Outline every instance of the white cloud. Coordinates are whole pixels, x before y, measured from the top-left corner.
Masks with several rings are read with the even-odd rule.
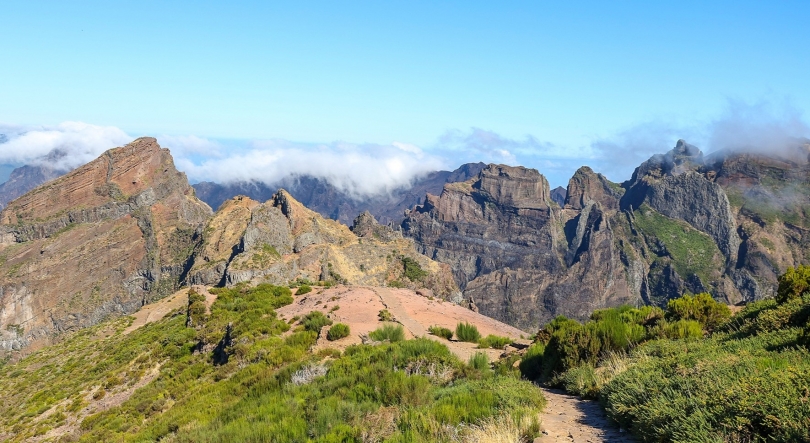
[[[71,169],[93,160],[106,150],[130,142],[132,138],[121,130],[115,127],[92,125],[80,122],[66,122],[55,126],[31,127],[7,125],[0,125],[0,133],[6,134],[7,142],[0,144],[0,163],[15,164],[41,164],[46,163],[57,169]]]
[[[195,180],[205,180],[223,183],[239,181],[255,181],[274,186],[284,181],[306,175],[324,179],[340,190],[356,197],[383,195],[395,189],[409,185],[417,177],[442,168],[445,162],[439,157],[426,154],[416,146],[399,143],[387,145],[363,145],[341,142],[326,144],[314,144],[298,143],[281,140],[252,141],[247,148],[232,148],[228,155],[216,159],[210,158],[194,161],[187,157],[176,158],[177,166]]]
[[[754,103],[748,103],[737,100],[729,100],[725,111],[720,117],[709,123],[707,130],[707,143],[711,150],[725,150],[779,154],[788,154],[795,150],[799,139],[810,136],[810,127],[798,110],[786,102],[761,101]]]
[[[806,156],[806,152],[797,149],[801,139],[810,136],[810,128],[800,112],[785,101],[764,100],[753,103],[729,99],[724,110],[713,120],[706,122],[698,122],[691,125],[678,125],[671,122],[658,120],[639,124],[619,132],[612,136],[596,140],[590,145],[593,155],[593,168],[614,180],[621,181],[629,179],[634,169],[653,155],[667,152],[674,147],[678,139],[683,139],[699,148],[706,154],[722,150],[741,152],[757,152],[765,154],[796,155]]]
[[[683,127],[677,127],[665,121],[652,121],[639,124],[619,132],[612,136],[594,141],[590,147],[593,157],[590,165],[596,172],[600,172],[610,179],[619,182],[629,179],[635,168],[655,154],[664,153],[674,148],[678,139],[682,138],[694,144],[694,131]]]
[[[285,140],[219,141],[196,136],[157,136],[159,144],[171,150],[178,168],[187,173],[192,182],[205,180],[218,182],[253,181],[273,186],[303,176],[311,176],[326,180],[338,189],[358,198],[384,195],[397,188],[407,186],[420,176],[439,169],[453,169],[467,162],[503,163],[538,168],[554,186],[565,185],[578,167],[587,165],[617,182],[628,179],[635,167],[655,154],[668,152],[680,137],[709,153],[721,149],[742,150],[774,153],[797,145],[797,139],[810,135],[810,128],[799,112],[788,105],[763,102],[751,104],[730,100],[725,111],[715,120],[684,126],[661,120],[639,124],[580,148],[555,145],[528,135],[520,139],[510,139],[492,131],[476,128],[448,131],[426,150],[412,144],[396,141],[386,145],[337,142],[325,144],[292,142]],[[0,139],[0,164],[48,164],[61,169],[71,169],[92,160],[108,149],[128,143],[134,138],[118,128],[75,122],[66,122],[53,127],[26,127],[0,124],[0,134],[5,134],[5,139]]]

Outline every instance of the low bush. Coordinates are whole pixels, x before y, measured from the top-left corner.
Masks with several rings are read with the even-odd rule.
[[[476,343],[481,339],[481,335],[476,326],[466,322],[462,323],[458,323],[455,332],[456,337],[460,341],[467,342]]]
[[[427,272],[423,270],[417,261],[409,257],[403,257],[402,262],[404,269],[404,274],[410,281],[415,282],[423,280],[428,274]]]
[[[390,322],[394,321],[394,318],[392,314],[387,309],[383,309],[379,311],[378,315],[378,319],[381,321],[386,322]]]
[[[450,329],[438,326],[430,326],[428,330],[429,333],[435,336],[441,337],[446,339],[451,340],[453,336],[453,332]]]
[[[695,339],[703,337],[703,326],[698,322],[694,320],[678,320],[673,322],[666,321],[662,321],[654,327],[650,329],[649,334],[652,337],[672,339]]]
[[[330,341],[335,341],[345,337],[349,336],[350,332],[349,326],[345,324],[341,323],[336,323],[330,328],[327,334],[327,339]]]
[[[730,318],[731,314],[729,307],[722,303],[715,301],[709,293],[701,293],[693,296],[687,295],[668,301],[666,316],[668,320],[693,320],[699,322],[705,330],[712,331]]]
[[[472,368],[479,371],[484,371],[489,369],[489,359],[487,354],[481,352],[477,352],[469,358],[468,366]]]
[[[396,324],[386,324],[381,327],[369,333],[369,337],[377,342],[388,341],[392,343],[404,340],[405,336],[403,326]]]
[[[319,333],[324,326],[332,325],[332,320],[326,317],[322,312],[318,311],[312,311],[304,317],[301,322],[305,330],[317,333]]]
[[[785,273],[778,278],[778,285],[777,294],[775,298],[776,302],[780,304],[785,303],[789,300],[799,298],[803,294],[810,291],[810,266],[800,265],[797,268],[789,267]]]
[[[298,287],[296,294],[297,295],[303,295],[311,292],[312,291],[312,287],[307,284],[303,284]]]
[[[511,338],[507,337],[498,336],[490,334],[479,341],[479,348],[486,349],[484,348],[502,349],[513,342]]]

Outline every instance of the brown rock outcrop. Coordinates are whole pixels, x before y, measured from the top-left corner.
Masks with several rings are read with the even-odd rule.
[[[361,216],[355,232],[339,222],[327,219],[305,207],[284,190],[280,190],[265,203],[259,203],[241,196],[223,204],[205,228],[202,242],[195,253],[194,262],[188,277],[189,283],[210,285],[221,283],[227,285],[253,281],[287,284],[300,278],[313,281],[328,280],[339,283],[374,285],[398,284],[415,288],[428,287],[442,298],[451,298],[459,292],[447,266],[435,262],[417,253],[411,240],[405,239],[387,227],[381,226],[369,215]],[[420,280],[411,282],[404,276],[403,257],[414,259],[427,274]]]
[[[173,291],[184,275],[197,232],[211,212],[210,208],[196,198],[184,175],[176,170],[169,150],[161,149],[154,138],[140,138],[126,146],[109,150],[97,159],[12,201],[0,214],[0,348],[6,351],[48,341],[59,333],[94,324],[109,316],[132,313],[143,304]]]

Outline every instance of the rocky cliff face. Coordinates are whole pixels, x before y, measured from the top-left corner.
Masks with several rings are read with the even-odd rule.
[[[463,165],[454,171],[435,171],[417,179],[411,186],[392,191],[390,195],[372,198],[361,198],[352,196],[342,192],[324,180],[306,176],[281,182],[276,186],[269,186],[262,183],[241,182],[224,185],[210,182],[202,182],[194,185],[198,196],[213,208],[217,208],[224,202],[238,195],[247,196],[254,200],[263,201],[269,200],[279,187],[286,189],[296,200],[325,217],[350,225],[355,217],[363,211],[368,211],[383,224],[391,223],[398,224],[403,218],[404,211],[420,203],[426,193],[438,194],[445,183],[464,181],[476,176],[485,165],[481,163],[472,163]]]
[[[160,148],[153,138],[141,138],[126,146],[109,150],[97,159],[12,201],[0,214],[0,350],[10,350],[46,342],[62,332],[94,324],[109,316],[133,312],[143,304],[171,292],[185,275],[188,258],[203,224],[211,214],[210,208],[196,198],[184,175],[176,170],[168,150]]]
[[[352,229],[336,221],[327,219],[307,208],[285,191],[281,189],[263,204],[245,197],[237,197],[224,203],[206,226],[202,242],[195,253],[188,279],[189,283],[212,285],[218,284],[233,285],[242,282],[265,282],[284,284],[300,279],[364,285],[402,285],[415,288],[426,287],[433,290],[436,295],[446,298],[457,296],[458,290],[447,267],[418,254],[411,241],[389,227],[380,225],[368,212],[358,217]],[[413,279],[405,277],[405,257],[418,263],[425,274]]]
[[[582,318],[596,308],[633,301],[618,251],[614,247],[614,234],[605,208],[597,201],[582,197],[584,206],[578,210],[561,208],[551,200],[548,182],[537,170],[499,165],[488,165],[476,179],[461,183],[446,184],[440,196],[427,195],[425,204],[414,209],[403,223],[403,233],[414,238],[421,252],[438,261],[450,264],[468,303],[474,303],[481,313],[528,330],[532,329],[559,314]],[[599,183],[599,178],[588,169],[578,176],[590,183]],[[575,199],[572,189],[577,186],[569,186],[568,198]],[[613,202],[608,206],[615,208],[619,203]]]
[[[762,298],[774,293],[777,276],[788,267],[807,261],[810,236],[810,168],[806,162],[810,144],[780,157],[722,153],[706,157],[695,147],[681,140],[671,152],[653,157],[638,168],[629,181],[619,186],[584,166],[570,180],[563,205],[550,204],[549,188],[540,174],[533,170],[490,165],[474,180],[446,185],[440,196],[428,195],[425,203],[411,211],[402,225],[404,234],[413,238],[421,252],[450,266],[467,302],[474,302],[482,313],[528,330],[560,314],[582,319],[598,308],[627,302],[661,304],[686,292],[711,292],[716,298],[731,303]]]

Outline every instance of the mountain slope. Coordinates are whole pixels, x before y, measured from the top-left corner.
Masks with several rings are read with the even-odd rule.
[[[211,214],[210,208],[196,198],[184,175],[176,170],[168,150],[160,148],[154,138],[141,138],[123,147],[111,149],[95,160],[12,201],[0,214],[0,348],[5,351],[48,342],[60,333],[95,324],[109,316],[130,313],[149,301],[172,292],[184,275],[197,230]]]
[[[28,165],[24,165],[13,170],[6,182],[0,184],[0,211],[11,201],[40,185],[48,181],[63,175],[66,171],[57,170],[44,166]]]
[[[132,318],[119,318],[68,335],[58,345],[47,347],[18,362],[0,367],[0,441],[16,442],[67,441],[85,442],[118,441],[218,442],[225,441],[323,442],[340,441],[425,441],[450,443],[455,437],[474,442],[484,432],[506,434],[512,441],[538,437],[538,415],[545,402],[538,386],[521,379],[510,361],[494,372],[480,356],[477,364],[466,364],[448,350],[446,340],[435,337],[346,347],[345,351],[315,346],[329,327],[309,327],[304,320],[286,319],[280,311],[307,300],[308,296],[292,296],[288,287],[266,286],[210,289],[218,297],[208,309],[194,310],[195,294],[191,294],[185,309],[175,310],[165,317],[124,334]],[[347,288],[336,288],[325,298],[331,306],[336,301],[349,307],[351,294],[341,293]],[[397,289],[404,303],[418,295]],[[321,304],[313,308],[323,315],[335,315]],[[469,319],[493,322],[466,310]]]
[[[298,280],[323,281],[369,285],[382,285],[389,284],[431,288],[438,296],[449,298],[457,294],[457,288],[446,265],[441,265],[417,253],[412,242],[386,226],[379,225],[370,214],[366,213],[357,218],[353,226],[354,232],[341,223],[325,218],[304,206],[283,189],[265,203],[258,203],[246,197],[237,197],[222,204],[204,230],[201,243],[195,252],[188,278],[189,283],[210,285],[219,284],[230,286],[243,282],[267,282],[283,284]],[[407,275],[408,266],[414,271]]]

